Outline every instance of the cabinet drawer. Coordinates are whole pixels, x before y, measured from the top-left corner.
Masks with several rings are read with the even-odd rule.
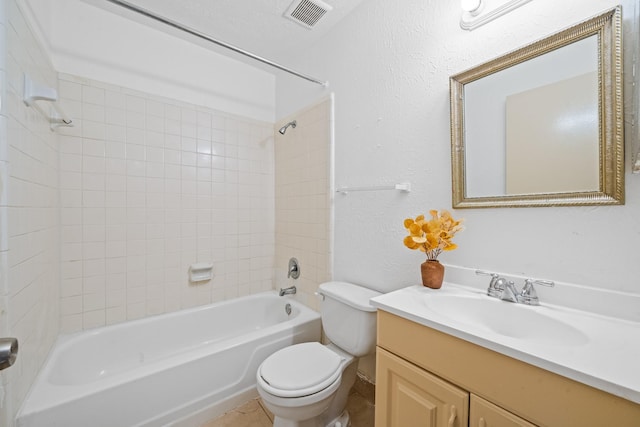
[[[466,427],[468,422],[469,393],[378,347],[377,353],[376,386],[376,404],[375,423],[376,427]]]
[[[469,427],[536,427],[536,426],[517,416],[475,395],[471,394],[470,399],[470,416]]]

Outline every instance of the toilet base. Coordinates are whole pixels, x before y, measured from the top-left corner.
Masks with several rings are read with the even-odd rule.
[[[275,416],[274,421],[273,427],[325,427],[317,423],[319,422],[317,418],[301,421],[296,421],[282,418]]]
[[[325,425],[320,418],[317,417],[312,419],[301,421],[286,420],[276,416],[274,419],[273,427],[351,427],[351,423],[349,413],[345,410],[340,416],[333,420],[328,424]]]
[[[328,344],[329,348],[346,358],[350,358],[342,373],[341,380],[341,385],[336,393],[332,402],[327,411],[322,415],[323,421],[322,427],[335,427],[332,423],[339,422],[346,414],[346,418],[342,422],[342,427],[347,427],[349,420],[349,416],[346,408],[349,395],[352,387],[356,380],[358,363],[358,359],[348,354],[331,344]]]
[[[348,411],[345,410],[339,417],[329,423],[326,427],[351,427],[351,423],[350,418]]]

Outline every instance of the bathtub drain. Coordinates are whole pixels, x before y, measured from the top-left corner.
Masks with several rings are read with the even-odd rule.
[[[291,307],[291,306],[288,302],[285,306],[285,311],[287,315],[290,315],[292,310]]]

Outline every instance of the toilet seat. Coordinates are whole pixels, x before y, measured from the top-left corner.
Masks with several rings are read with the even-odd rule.
[[[301,397],[311,395],[325,389],[340,379],[342,371],[341,366],[344,358],[317,342],[309,342],[295,345],[279,350],[267,358],[261,365],[258,372],[264,390],[273,395],[281,397]]]

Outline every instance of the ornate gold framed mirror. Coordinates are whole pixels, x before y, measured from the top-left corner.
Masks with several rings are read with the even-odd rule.
[[[593,18],[498,58],[451,77],[450,81],[453,208],[607,205],[624,204],[624,134],[621,7],[617,7]]]

